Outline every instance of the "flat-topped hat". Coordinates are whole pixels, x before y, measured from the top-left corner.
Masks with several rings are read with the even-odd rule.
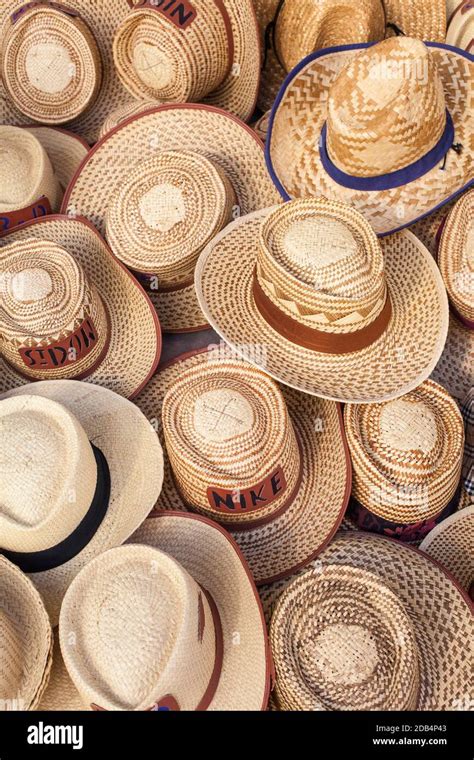
[[[420,548],[441,564],[453,575],[464,590],[474,599],[474,505],[464,508],[444,520],[432,529],[420,544]]]
[[[284,199],[321,195],[351,204],[364,215],[378,234],[387,234],[406,226],[445,203],[472,183],[473,170],[472,147],[474,128],[474,59],[469,53],[438,43],[425,43],[409,37],[394,37],[373,45],[353,45],[319,51],[303,60],[286,79],[273,108],[266,145],[268,169]]]
[[[134,97],[169,102],[205,102],[220,107],[246,121],[250,118],[255,108],[259,83],[260,57],[259,32],[252,0],[195,0],[191,3],[186,0],[140,0],[120,23],[114,38],[113,51],[116,68],[123,84]]]
[[[159,496],[163,478],[163,460],[161,446],[154,431],[140,410],[129,401],[107,389],[74,381],[57,381],[31,383],[1,396],[0,406],[2,481],[2,495],[0,503],[0,552],[28,573],[44,600],[54,626],[57,622],[62,598],[68,586],[79,570],[96,555],[125,541],[146,517]],[[31,447],[32,440],[38,443],[33,455]]]
[[[0,389],[4,391],[32,380],[81,379],[108,387],[127,397],[136,395],[156,369],[161,351],[161,336],[156,312],[142,288],[126,269],[115,259],[95,228],[87,220],[57,215],[30,222],[0,238],[0,261],[2,301],[0,312],[0,346],[5,365],[0,375]]]
[[[448,19],[448,23],[446,35],[446,43],[450,45],[467,51],[472,54],[474,50],[474,5],[472,0],[463,0],[462,2],[456,3],[456,7]]]
[[[251,350],[255,344],[265,347],[264,370],[279,381],[304,392],[339,401],[365,403],[397,397],[420,384],[429,375],[439,358],[446,339],[448,323],[448,304],[444,286],[434,259],[411,233],[405,232],[380,241],[364,217],[348,205],[321,198],[295,201],[246,216],[229,225],[202,253],[196,269],[195,283],[199,301],[207,319],[222,338],[252,363],[258,364],[260,357]]]

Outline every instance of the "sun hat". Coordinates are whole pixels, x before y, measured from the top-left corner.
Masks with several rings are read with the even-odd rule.
[[[203,101],[222,108],[245,121],[250,118],[255,108],[259,82],[260,57],[259,32],[252,0],[202,0],[165,2],[161,0],[140,0],[119,24],[113,43],[113,55],[118,74],[123,84],[134,97],[172,102],[196,102]]]
[[[470,596],[474,600],[474,505],[463,509],[447,518],[431,530],[420,545],[420,549],[424,551],[445,567],[451,573]]]
[[[458,199],[454,199],[441,207],[412,224],[408,228],[423,244],[427,248],[434,258],[436,258],[439,243],[439,239],[442,227],[447,216]]]
[[[222,338],[253,364],[258,364],[258,356],[252,357],[252,345],[265,346],[265,371],[279,381],[304,392],[339,401],[365,403],[397,397],[420,384],[432,371],[445,344],[448,322],[447,296],[437,266],[427,251],[411,233],[404,232],[379,241],[365,218],[353,208],[341,203],[321,198],[294,201],[246,216],[228,226],[202,253],[196,268],[195,283],[199,301],[205,316]]]
[[[268,169],[284,199],[322,195],[330,199],[348,202],[364,215],[378,234],[388,234],[409,225],[446,202],[472,184],[473,171],[472,146],[474,122],[471,107],[474,95],[474,59],[469,53],[438,43],[425,43],[408,37],[394,37],[373,45],[352,45],[322,50],[305,58],[286,79],[273,108],[266,145]]]
[[[378,709],[382,700],[387,705],[391,695],[392,709],[410,709],[415,667],[410,674],[407,666],[417,652],[419,683],[415,709],[419,711],[434,710],[446,711],[468,709],[472,706],[470,643],[473,632],[472,606],[468,597],[444,568],[422,552],[392,539],[361,532],[348,532],[336,536],[319,557],[292,577],[259,589],[268,623],[275,614],[275,623],[269,626],[276,676],[276,700],[278,709],[294,709],[303,697],[311,703],[311,709],[334,709],[340,697],[346,709]]]
[[[161,446],[152,427],[135,405],[108,389],[71,380],[33,383],[3,395],[0,407],[3,482],[0,515],[1,553],[27,572],[43,598],[53,624],[57,623],[62,597],[77,572],[96,555],[125,541],[148,515],[160,493],[163,477],[163,459]],[[36,441],[36,447],[32,453],[31,441]]]
[[[81,214],[93,222],[102,234],[107,235],[114,253],[134,270],[158,311],[163,331],[176,332],[200,329],[208,326],[196,298],[192,274],[198,255],[211,236],[225,225],[230,214],[237,216],[281,201],[266,170],[262,145],[252,130],[230,114],[208,106],[185,104],[162,106],[129,119],[107,134],[92,150],[69,187],[63,202],[63,212]]]
[[[112,110],[107,116],[102,125],[99,136],[99,140],[103,138],[106,134],[117,127],[130,118],[141,114],[163,104],[159,102],[151,100],[139,100],[133,99],[128,102]]]
[[[474,5],[472,0],[462,0],[457,6],[448,20],[448,24],[446,36],[446,43],[472,53],[474,49]]]
[[[0,389],[4,391],[32,380],[83,378],[93,383],[106,386],[126,397],[136,395],[156,369],[161,351],[161,338],[158,319],[148,298],[135,279],[113,256],[96,230],[87,220],[57,215],[29,222],[0,238],[0,257],[2,281],[2,307],[0,311],[0,343],[5,364],[0,375]]]
[[[53,640],[51,626],[47,613],[39,594],[29,579],[13,564],[0,554],[0,711],[21,710],[32,710],[37,706],[47,685],[50,671]]]
[[[93,560],[79,573],[66,594],[61,611],[59,630],[62,655],[70,677],[85,704],[96,710],[182,711],[223,710],[264,710],[267,704],[270,687],[270,658],[262,609],[250,571],[236,544],[224,530],[205,518],[186,514],[165,513],[146,521],[125,546],[109,550]]]
[[[36,710],[45,712],[58,711],[86,711],[87,707],[82,700],[67,671],[61,652],[59,640],[59,630],[55,627],[51,670],[48,684],[42,696],[39,704]]]
[[[68,124],[68,128],[82,135],[90,144],[96,141],[100,127],[108,112],[129,100],[129,94],[121,83],[114,66],[112,50],[112,43],[115,32],[133,4],[133,0],[105,0],[99,3],[95,0],[68,0],[63,4],[46,0],[39,2],[16,1],[2,4],[0,11],[0,106],[0,123],[23,124],[26,119],[46,125]]]

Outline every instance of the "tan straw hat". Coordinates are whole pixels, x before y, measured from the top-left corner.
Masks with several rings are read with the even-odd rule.
[[[250,118],[255,108],[259,82],[260,57],[259,32],[252,0],[195,0],[191,3],[187,0],[168,2],[164,0],[139,0],[119,26],[114,39],[113,50],[115,64],[122,83],[134,97],[165,102],[206,102],[220,107],[246,121]]]
[[[407,228],[423,243],[430,252],[434,258],[436,258],[442,226],[447,216],[458,199],[453,200],[420,219]]]
[[[420,544],[420,548],[448,569],[466,591],[474,600],[474,505],[463,509],[444,520],[431,531]]]
[[[136,395],[156,369],[161,351],[161,338],[158,319],[149,299],[134,278],[112,255],[94,227],[86,220],[58,215],[30,222],[0,238],[0,270],[2,278],[2,307],[0,311],[0,344],[4,360],[9,363],[0,372],[0,390],[4,391],[22,384],[29,380],[80,379],[108,387],[126,397]]]
[[[262,710],[266,708],[270,687],[270,659],[262,609],[249,569],[236,544],[224,530],[205,518],[184,514],[165,513],[147,521],[132,537],[128,545],[105,552],[86,566],[70,586],[62,606],[59,626],[61,649],[68,672],[84,703],[96,710],[132,710],[143,711]]]
[[[470,388],[474,385],[474,331],[461,324],[455,317],[450,315],[448,337],[443,351],[439,360],[430,377],[432,379],[447,389],[450,394],[460,403]]]
[[[448,24],[446,36],[446,43],[452,46],[465,50],[473,55],[474,49],[474,5],[472,0],[463,0],[462,2],[458,2],[455,9],[448,19]]]
[[[3,395],[0,410],[1,429],[2,495],[0,502],[0,551],[29,575],[43,597],[54,626],[57,622],[62,598],[71,581],[83,566],[98,554],[125,541],[148,515],[160,493],[163,477],[163,459],[161,446],[152,427],[135,405],[107,389],[73,380],[31,383]],[[32,439],[37,445],[33,452],[31,446]]]
[[[92,144],[97,139],[100,127],[108,112],[129,100],[129,94],[121,83],[113,63],[112,44],[115,32],[133,4],[133,0],[70,0],[63,4],[48,1],[23,3],[22,0],[8,0],[0,9],[0,123],[21,124],[27,120],[49,125],[64,125],[82,135]]]
[[[133,99],[128,102],[112,110],[104,121],[101,128],[99,136],[99,140],[103,138],[109,132],[119,126],[130,118],[141,114],[163,104],[158,101],[146,100],[139,100]]]
[[[470,649],[473,633],[473,611],[467,596],[443,568],[422,552],[391,539],[360,532],[339,534],[317,559],[295,576],[260,589],[267,621],[271,620],[271,643],[276,673],[275,700],[279,709],[344,710],[435,710],[444,711],[472,709],[472,682]]]
[[[54,640],[51,671],[48,684],[38,705],[37,710],[46,712],[55,711],[86,711],[87,707],[82,700],[68,673],[61,653],[59,639],[59,630],[57,627],[54,632]]]
[[[347,205],[321,198],[296,201],[249,215],[228,226],[203,252],[197,265],[195,283],[201,308],[216,331],[245,358],[257,365],[260,359],[251,348],[256,345],[263,347],[266,372],[279,381],[304,392],[335,400],[362,403],[385,400],[399,396],[417,386],[430,374],[444,347],[448,324],[448,306],[446,294],[437,266],[427,251],[411,233],[403,232],[380,241],[362,215]]]
[[[364,215],[378,234],[386,234],[407,226],[445,203],[472,183],[473,171],[474,107],[474,61],[468,53],[437,43],[423,43],[413,38],[395,37],[373,45],[355,45],[320,51],[304,59],[285,81],[273,108],[267,140],[267,163],[272,177],[284,199],[319,195],[351,204]]]
[[[29,579],[13,564],[0,554],[0,711],[33,710],[38,704],[49,680],[53,640],[51,626],[47,613],[39,594]]]
[[[208,326],[197,301],[193,280],[194,267],[200,252],[213,236],[224,227],[229,219],[278,202],[280,198],[266,171],[262,145],[252,130],[230,114],[208,106],[186,104],[162,106],[132,118],[110,132],[94,147],[71,184],[63,202],[64,213],[79,213],[91,220],[106,237],[115,254],[138,276],[158,311],[164,332],[179,332],[199,329]]]

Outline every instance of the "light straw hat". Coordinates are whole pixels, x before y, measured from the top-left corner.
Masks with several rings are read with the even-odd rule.
[[[431,530],[420,545],[420,549],[424,551],[444,566],[451,573],[470,596],[474,600],[474,505],[463,509],[447,518]]]
[[[408,228],[423,244],[430,252],[435,259],[437,257],[437,253],[441,231],[443,225],[451,209],[458,200],[453,198],[453,200],[417,221]]]
[[[471,0],[462,0],[457,6],[448,19],[448,24],[446,36],[446,43],[450,45],[467,51],[472,54],[474,50],[474,6]]]
[[[284,199],[319,195],[351,204],[364,215],[378,234],[386,234],[405,227],[446,202],[472,183],[473,171],[472,144],[474,129],[474,61],[468,53],[437,43],[425,43],[411,38],[395,37],[373,45],[354,45],[319,51],[303,60],[287,78],[273,107],[266,145],[268,168]]]
[[[159,496],[163,478],[163,459],[161,446],[152,427],[135,405],[107,389],[70,380],[30,383],[3,395],[0,402],[2,478],[0,505],[0,551],[27,573],[43,597],[53,625],[57,623],[62,598],[71,581],[83,566],[98,554],[125,541],[146,517]],[[32,451],[31,441],[37,442]]]
[[[134,270],[158,311],[163,331],[177,332],[201,329],[208,326],[197,301],[193,280],[193,270],[199,254],[209,239],[225,225],[229,218],[277,203],[280,199],[266,171],[262,145],[252,130],[230,114],[208,106],[185,104],[159,107],[128,120],[110,132],[94,148],[69,187],[63,202],[64,213],[79,213],[91,220],[108,239],[115,254]]]
[[[32,710],[37,706],[47,685],[51,666],[53,640],[51,626],[47,613],[39,594],[31,582],[19,569],[0,554],[0,711]]]
[[[250,118],[255,108],[259,83],[260,56],[259,33],[252,0],[193,0],[193,2],[165,3],[161,0],[141,0],[120,23],[114,39],[113,50],[115,64],[122,83],[134,97],[171,102],[206,102],[220,107],[246,121]]]
[[[158,318],[148,298],[134,278],[113,256],[94,227],[86,220],[58,215],[30,222],[0,238],[0,266],[2,278],[2,307],[0,311],[1,345],[5,365],[0,373],[0,389],[4,391],[32,380],[83,378],[93,383],[106,386],[127,397],[136,395],[156,369],[161,351],[161,338]]]
[[[264,346],[265,372],[279,381],[304,392],[335,400],[364,403],[394,398],[419,385],[432,371],[443,349],[448,328],[448,306],[446,294],[437,266],[427,251],[411,233],[405,232],[380,241],[362,215],[347,205],[321,198],[296,201],[249,215],[228,226],[202,253],[196,269],[195,284],[201,308],[216,331],[245,358],[257,365],[259,357],[252,356],[252,345]]]
[[[59,629],[55,628],[51,671],[48,684],[36,709],[39,711],[51,712],[52,711],[87,711],[87,706],[82,700],[67,671],[61,652],[59,640]]]
[[[130,118],[141,114],[163,104],[158,101],[146,100],[138,100],[134,99],[121,106],[112,110],[107,116],[102,125],[99,136],[99,140],[103,138],[109,132],[119,126]]]

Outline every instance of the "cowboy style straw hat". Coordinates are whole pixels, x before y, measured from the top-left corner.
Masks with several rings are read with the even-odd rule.
[[[147,296],[134,278],[112,255],[96,230],[87,220],[57,215],[30,222],[0,238],[0,265],[2,277],[2,308],[0,312],[1,347],[4,363],[0,375],[0,390],[4,391],[32,380],[83,378],[90,382],[105,386],[127,397],[136,395],[156,369],[161,351],[161,338],[158,318]]]
[[[268,169],[284,199],[320,195],[351,204],[364,215],[378,234],[386,234],[405,227],[445,203],[472,183],[473,169],[472,151],[474,124],[474,59],[468,53],[436,43],[425,43],[411,38],[397,37],[372,45],[353,45],[322,50],[305,58],[286,80],[273,107],[266,145]]]
[[[39,594],[31,582],[16,566],[0,555],[0,711],[15,710],[31,710],[37,706],[48,682],[51,660],[53,640],[51,626],[47,613]]]
[[[339,401],[362,403],[386,400],[402,395],[423,382],[435,366],[445,344],[448,322],[448,305],[445,289],[437,267],[431,256],[411,233],[404,232],[379,241],[365,218],[354,209],[342,203],[320,198],[295,201],[246,216],[228,226],[203,252],[196,267],[195,283],[199,301],[205,316],[222,338],[253,364],[260,363],[251,346],[263,346],[265,350],[265,371],[279,381],[304,392]]]
[[[200,329],[207,326],[196,297],[193,279],[194,267],[200,252],[213,236],[225,226],[230,218],[280,201],[266,170],[262,145],[251,129],[231,115],[209,106],[184,104],[162,106],[130,119],[109,133],[92,150],[69,187],[63,202],[63,212],[81,214],[91,220],[107,238],[112,250],[140,279],[157,309],[164,332],[179,332]]]
[[[23,124],[27,120],[49,125],[63,125],[80,134],[90,143],[95,142],[101,125],[110,110],[128,101],[129,94],[120,81],[113,62],[112,44],[115,31],[133,4],[133,0],[67,0],[67,4],[46,1],[25,3],[18,0],[2,3],[0,10],[0,123]]]
[[[474,49],[474,6],[471,0],[464,0],[457,5],[448,20],[448,26],[446,36],[446,43],[472,53]]]
[[[2,395],[0,405],[2,480],[2,496],[0,502],[0,552],[28,573],[44,600],[53,625],[57,623],[63,594],[79,570],[99,553],[124,542],[147,516],[159,496],[163,478],[163,460],[161,446],[152,427],[135,405],[107,389],[71,380],[57,380],[30,384]],[[32,440],[38,444],[33,455],[31,448]]]
[[[250,118],[255,108],[259,83],[260,56],[259,33],[252,0],[202,0],[166,2],[162,0],[140,0],[119,25],[113,42],[113,55],[118,74],[123,84],[134,97],[171,102],[205,102],[222,108],[245,121]]]
[[[420,548],[448,569],[473,600],[474,597],[474,505],[463,509],[447,518],[431,530],[420,545]]]
[[[341,710],[406,709],[447,711],[470,709],[471,663],[465,645],[472,639],[473,629],[472,607],[468,598],[447,571],[422,552],[391,539],[360,532],[338,535],[317,559],[290,578],[260,589],[264,610],[270,624],[270,638],[276,673],[275,701],[281,710]]]

